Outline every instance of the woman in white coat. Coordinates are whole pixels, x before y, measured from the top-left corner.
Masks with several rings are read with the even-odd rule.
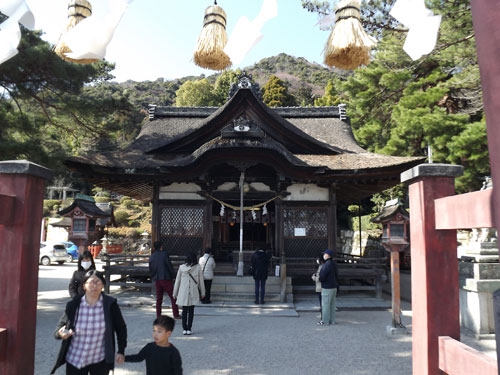
[[[199,304],[201,300],[205,295],[205,289],[204,285],[203,272],[200,266],[198,265],[196,253],[190,253],[187,258],[186,263],[182,264],[179,268],[175,282],[174,287],[173,295],[176,300],[178,305],[182,307],[182,315],[183,335],[191,335],[192,331],[192,326],[194,315],[194,305]]]
[[[203,304],[211,304],[211,289],[212,281],[214,277],[214,270],[216,266],[215,260],[211,254],[211,249],[207,247],[204,251],[204,255],[199,259],[199,264],[202,269],[203,273],[205,289],[205,297],[202,301]]]

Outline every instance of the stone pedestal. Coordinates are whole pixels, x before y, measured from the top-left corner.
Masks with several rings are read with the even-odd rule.
[[[493,292],[500,288],[500,267],[498,253],[497,243],[476,243],[471,245],[463,258],[472,260],[475,262],[459,262],[460,288],[460,308],[461,326],[468,329],[478,338],[493,338],[495,333],[495,328],[493,308]]]

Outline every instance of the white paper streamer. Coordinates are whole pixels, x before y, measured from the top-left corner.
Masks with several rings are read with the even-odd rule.
[[[258,15],[254,20],[250,21],[244,16],[239,19],[223,51],[230,57],[232,64],[239,65],[247,54],[263,37],[261,30],[265,23],[278,15],[278,7],[277,0],[264,0],[260,11]]]
[[[21,37],[21,31],[19,26],[19,22],[29,29],[33,29],[35,23],[34,16],[24,0],[2,0],[0,7],[0,12],[10,17],[0,25],[0,64],[15,56],[18,52],[17,47],[19,44]]]
[[[71,29],[63,36],[65,44],[73,51],[64,55],[76,60],[83,59],[102,59],[105,57],[107,45],[109,44],[118,25],[131,0],[111,0],[111,9],[104,20],[91,16],[78,23],[75,27]]]
[[[423,0],[397,0],[390,12],[390,15],[410,29],[403,47],[404,51],[415,61],[422,56],[431,52],[435,46],[441,21],[441,15],[434,16],[433,12],[426,8]]]

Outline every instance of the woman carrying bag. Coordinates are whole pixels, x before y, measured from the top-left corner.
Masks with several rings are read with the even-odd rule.
[[[203,304],[211,304],[211,289],[212,281],[214,277],[214,272],[216,265],[215,261],[211,253],[211,249],[207,247],[204,251],[204,255],[199,259],[199,264],[202,269],[203,273],[205,289],[205,297],[202,301]]]
[[[176,300],[178,305],[182,307],[182,315],[183,335],[192,335],[192,326],[194,315],[194,308],[196,304],[200,304],[201,299],[205,297],[205,290],[203,272],[197,261],[196,253],[190,253],[187,258],[186,263],[182,264],[179,268],[175,282],[174,287],[173,295]]]

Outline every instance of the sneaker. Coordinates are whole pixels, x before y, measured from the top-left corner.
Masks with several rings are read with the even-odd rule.
[[[191,335],[192,334],[191,330],[187,330],[186,333],[187,335]]]
[[[187,330],[183,330],[183,335],[187,335],[188,330],[187,332]]]
[[[265,301],[263,300],[261,300],[260,304],[265,304]]]
[[[327,323],[322,321],[320,321],[316,323],[318,324],[316,325],[321,326],[327,326],[331,325],[331,323]]]
[[[257,300],[254,301],[255,304],[259,304],[259,301]]]

